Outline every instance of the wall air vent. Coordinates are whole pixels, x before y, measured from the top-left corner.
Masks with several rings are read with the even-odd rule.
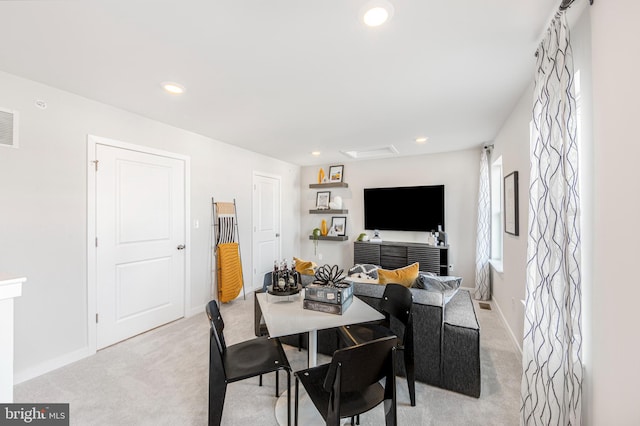
[[[479,306],[481,309],[490,310],[491,310],[491,305],[488,303],[483,302],[479,302]]]
[[[18,115],[17,111],[0,108],[0,147],[11,147],[18,148]]]
[[[373,158],[386,157],[398,154],[398,150],[392,145],[387,146],[371,148],[348,150],[340,151],[341,153],[354,159],[369,159]]]

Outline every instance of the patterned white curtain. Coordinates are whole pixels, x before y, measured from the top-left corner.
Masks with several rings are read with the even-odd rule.
[[[480,300],[491,300],[490,269],[489,263],[491,247],[491,222],[490,189],[488,157],[488,149],[484,148],[481,153],[480,160],[479,193],[477,217],[476,257],[475,274],[475,285],[474,298]]]
[[[561,11],[555,16],[538,50],[533,113],[534,132],[531,143],[531,166],[527,279],[524,339],[523,344],[523,375],[521,387],[521,425],[580,425],[582,392],[581,329],[581,294],[578,168],[578,148],[576,144],[576,105],[573,90],[573,60],[565,12]]]

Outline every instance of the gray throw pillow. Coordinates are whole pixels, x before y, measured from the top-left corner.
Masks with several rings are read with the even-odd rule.
[[[377,270],[379,269],[379,265],[369,264],[356,264],[351,268],[350,268],[348,272],[348,276],[354,276],[359,278],[378,279],[378,274]]]
[[[421,272],[415,281],[412,287],[415,288],[424,289],[428,291],[439,292],[443,294],[444,303],[446,304],[457,292],[462,282],[462,277],[448,276],[439,276],[429,273],[423,273]]]

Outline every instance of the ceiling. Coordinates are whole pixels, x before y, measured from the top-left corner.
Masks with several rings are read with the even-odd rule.
[[[376,149],[393,145],[401,156],[465,149],[491,141],[533,77],[535,49],[560,0],[391,0],[395,10],[392,19],[377,29],[364,26],[359,17],[368,0],[72,0],[68,1],[0,1],[0,69],[205,136],[300,165],[332,164],[350,161],[341,151]],[[159,85],[165,81],[175,81],[187,87],[183,96],[169,95]],[[426,144],[416,144],[415,137],[428,136]],[[310,151],[322,151],[317,158]]]

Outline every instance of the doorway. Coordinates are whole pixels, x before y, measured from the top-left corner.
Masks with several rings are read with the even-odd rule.
[[[281,202],[280,197],[281,177],[254,172],[253,181],[253,265],[252,290],[262,288],[264,274],[272,270],[275,259],[280,261],[281,253],[280,231],[281,227]]]
[[[188,158],[175,154],[97,137],[90,136],[88,153],[91,166],[89,173],[89,225],[88,229],[89,249],[89,298],[90,344],[95,341],[95,349],[101,349],[184,316],[187,289],[188,239],[187,184]],[[95,311],[95,320],[90,314]]]

